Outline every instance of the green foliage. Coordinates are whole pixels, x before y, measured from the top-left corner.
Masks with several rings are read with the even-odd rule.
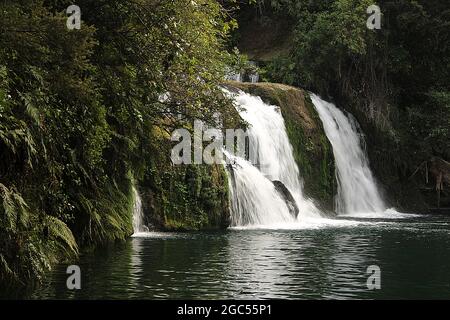
[[[10,190],[4,185],[0,183],[0,193],[2,197],[2,217],[1,215],[2,222],[2,226],[4,226],[5,231],[14,233],[18,231],[22,228],[26,228],[29,224],[30,216],[26,203],[20,195],[12,190]]]
[[[272,1],[272,5],[280,11],[287,10],[298,21],[294,31],[294,46],[290,58],[284,58],[285,69],[290,84],[295,84],[307,87],[314,87],[319,90],[327,92],[335,77],[339,77],[345,70],[345,63],[350,59],[357,59],[367,53],[367,48],[374,33],[366,28],[367,13],[365,9],[374,2],[367,0],[336,0],[334,1],[325,1],[318,3],[307,1]],[[275,78],[280,78],[275,72]]]
[[[30,208],[20,194],[13,188],[8,188],[4,185],[0,183],[0,224],[2,227],[0,230],[0,279],[6,288],[16,285],[18,283],[25,284],[26,282],[42,278],[43,273],[57,260],[60,255],[67,256],[77,255],[78,251],[78,247],[71,231],[66,224],[57,218],[40,213],[36,214],[35,208]]]
[[[160,132],[168,132],[197,118],[213,124],[216,111],[222,113],[224,123],[235,120],[228,110],[231,105],[218,86],[224,78],[226,59],[230,56],[223,49],[228,33],[235,26],[218,1],[210,0],[179,0],[169,1],[135,0],[131,1],[107,0],[92,1],[81,0],[76,3],[82,10],[81,30],[67,30],[65,8],[74,3],[64,0],[2,1],[0,25],[0,179],[2,205],[0,209],[0,279],[12,284],[40,278],[54,261],[78,253],[78,246],[83,248],[109,241],[124,239],[132,233],[132,180],[141,181],[152,167],[162,171],[160,162],[168,159],[151,157],[154,150],[167,152],[167,140],[158,140],[155,128]],[[195,227],[202,227],[210,217],[209,208],[218,207],[213,198],[219,196],[211,182],[202,183],[202,195],[195,195],[196,202],[206,201],[198,216],[189,217],[187,208],[194,203],[185,200],[189,192],[183,179],[174,186],[180,199],[170,213],[184,207],[185,218]],[[179,174],[172,168],[166,166],[164,175],[159,171],[151,173],[157,176]],[[164,202],[175,195],[159,198]]]
[[[247,74],[254,74],[262,72],[257,66],[251,64],[247,56],[240,53],[238,48],[234,48],[231,53],[225,56],[225,62],[228,68],[228,71],[234,72],[240,74],[244,73]]]
[[[264,67],[264,71],[263,80],[276,83],[282,83],[290,85],[294,84],[296,80],[295,64],[290,57],[285,57],[281,56],[277,57],[271,61]]]
[[[64,222],[54,217],[50,216],[45,216],[43,223],[48,228],[49,236],[59,240],[55,243],[57,246],[61,246],[61,249],[66,250],[70,250],[74,254],[78,254],[78,246],[74,237],[71,231]]]
[[[170,156],[170,151],[174,143],[169,141],[169,137],[158,130],[155,130],[152,151],[150,158],[151,165],[146,170],[140,189],[148,222],[156,228],[166,230],[186,230],[217,229],[227,227],[229,223],[229,211],[228,182],[226,173],[222,165],[182,165],[172,166]]]
[[[412,136],[412,140],[417,142],[422,147],[419,150],[421,158],[426,159],[431,154],[436,154],[442,157],[449,159],[450,155],[450,92],[435,91],[431,91],[428,95],[424,104],[415,108],[410,108],[407,110],[408,114],[408,125]]]
[[[401,188],[415,188],[407,178],[421,162],[436,156],[449,160],[450,147],[448,99],[450,72],[450,7],[447,0],[421,0],[377,1],[382,13],[381,30],[369,30],[366,26],[368,15],[365,10],[374,1],[360,0],[294,1],[290,0],[271,0],[263,2],[272,6],[282,15],[287,13],[296,23],[291,54],[282,61],[273,61],[268,67],[267,78],[307,88],[333,100],[340,106],[350,110],[358,119],[367,135],[371,163],[377,174],[388,188],[390,194]],[[399,206],[407,207],[409,201],[404,198]]]

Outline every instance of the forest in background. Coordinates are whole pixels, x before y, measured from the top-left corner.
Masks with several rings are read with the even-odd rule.
[[[288,0],[263,0],[252,6],[246,6],[238,20],[241,26],[235,38],[242,51],[249,54],[251,59],[260,60],[264,66],[265,80],[293,85],[318,93],[356,116],[365,134],[372,167],[386,191],[386,195],[395,207],[406,210],[423,210],[432,203],[436,207],[436,196],[433,190],[424,194],[418,191],[425,187],[424,161],[430,163],[433,156],[446,161],[450,161],[450,4],[444,0],[398,0],[394,1],[346,0],[304,1]],[[367,8],[375,3],[381,8],[381,29],[369,30],[366,25],[368,17]],[[250,40],[263,33],[267,41],[256,45]],[[422,174],[413,174],[419,166]]]

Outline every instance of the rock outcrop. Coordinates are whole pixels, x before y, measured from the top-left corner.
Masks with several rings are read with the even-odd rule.
[[[291,193],[287,188],[281,181],[275,181],[272,181],[278,193],[281,195],[285,202],[289,210],[289,211],[294,218],[298,218],[297,217],[299,213],[299,209]]]

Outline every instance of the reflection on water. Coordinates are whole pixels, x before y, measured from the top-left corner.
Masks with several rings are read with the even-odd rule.
[[[340,226],[327,225],[323,228],[292,230],[230,230],[216,233],[148,234],[144,237],[134,237],[124,244],[110,247],[82,256],[78,262],[82,272],[82,290],[68,291],[65,286],[67,264],[58,266],[51,274],[47,283],[32,294],[32,298],[85,299],[131,299],[135,298],[152,299],[180,298],[191,299],[255,299],[278,298],[284,299],[411,298],[450,298],[450,218],[436,217],[419,218],[414,217],[400,220],[379,220]],[[369,265],[378,265],[381,269],[381,290],[369,291],[366,286],[367,275],[366,270]]]

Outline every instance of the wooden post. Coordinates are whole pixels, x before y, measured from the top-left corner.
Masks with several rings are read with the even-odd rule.
[[[439,210],[440,208],[440,195],[441,191],[443,188],[442,178],[443,176],[442,172],[440,172],[436,180],[437,199],[437,206]]]

